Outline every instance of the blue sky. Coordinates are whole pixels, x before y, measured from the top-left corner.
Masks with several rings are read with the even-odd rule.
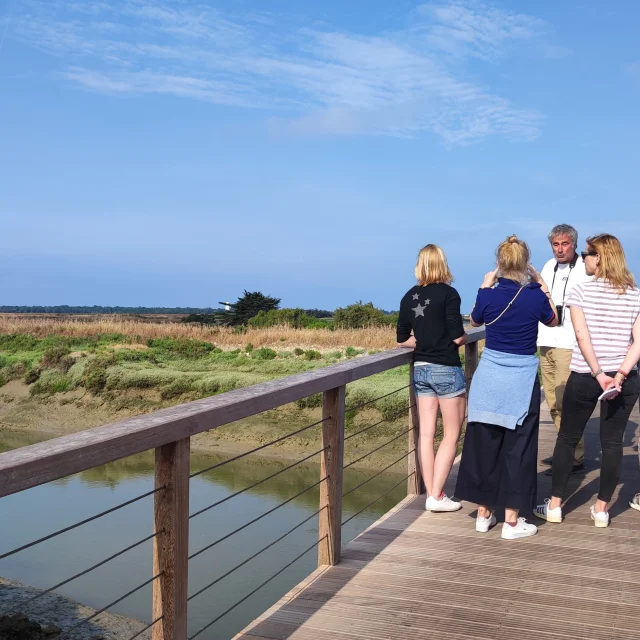
[[[0,304],[92,304],[206,306],[237,298],[245,288],[281,297],[284,306],[332,308],[362,299],[391,310],[413,281],[412,270],[419,247],[434,241],[446,250],[467,311],[484,273],[492,267],[495,245],[509,233],[517,233],[529,242],[538,267],[550,256],[545,234],[560,221],[576,225],[582,238],[603,230],[620,236],[632,268],[640,277],[638,202],[640,51],[637,41],[640,4],[632,0],[613,2],[483,2],[456,0],[416,3],[404,1],[343,2],[140,0],[1,0],[0,7]]]

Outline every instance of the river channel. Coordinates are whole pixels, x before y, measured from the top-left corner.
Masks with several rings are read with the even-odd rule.
[[[147,452],[17,494],[0,499],[0,555],[18,546],[103,511],[153,489],[153,455]],[[0,561],[0,575],[44,590],[152,534],[152,496]],[[317,515],[287,537],[189,602],[189,636],[195,633],[255,589],[318,539]],[[318,510],[317,486],[221,543],[217,544],[190,561],[189,594],[194,594]],[[190,520],[190,553],[194,553],[318,481],[320,472],[318,464],[304,464],[288,471]],[[57,593],[99,609],[152,577],[151,555],[153,542],[148,541],[101,567],[60,588]],[[292,462],[249,457],[192,478],[189,512],[193,513],[280,470]],[[197,637],[203,639],[229,639],[313,570],[318,562],[315,548]],[[382,474],[343,499],[343,519],[349,518],[401,480],[406,466],[400,462],[397,474]],[[405,482],[346,524],[343,529],[343,544],[352,539],[406,495]],[[151,588],[150,584],[113,607],[113,612],[151,623]],[[0,431],[0,452],[38,442],[37,436]],[[376,472],[347,469],[344,480],[345,493],[371,476]],[[192,469],[193,473],[225,459],[193,454]]]

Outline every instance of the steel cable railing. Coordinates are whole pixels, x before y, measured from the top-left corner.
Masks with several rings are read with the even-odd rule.
[[[344,413],[349,413],[358,410],[376,402],[408,388],[412,385],[409,384],[402,387],[372,400],[367,401],[353,407],[346,408]]]
[[[213,625],[237,607],[248,599],[267,584],[280,575],[297,561],[317,546],[327,538],[327,536],[323,536],[312,545],[299,554],[292,560],[269,578],[256,587],[252,591],[223,612],[210,622],[194,634],[187,640],[193,640],[207,629]]]
[[[190,474],[190,478],[196,477],[205,473],[216,469],[255,453],[305,431],[321,424],[331,419],[331,415],[327,417],[281,437],[243,453],[206,468]]]
[[[397,440],[401,437],[407,434],[414,429],[411,427],[406,430],[372,450],[356,459],[345,465],[344,464],[343,470],[345,470],[356,464],[365,458],[385,447]]]
[[[328,475],[303,490],[255,518],[215,541],[190,555],[188,559],[191,560],[204,552],[208,550],[246,528],[270,514],[276,511],[305,493],[318,486],[323,482],[328,479]]]
[[[162,533],[164,533],[164,529],[146,537],[118,552],[82,571],[70,577],[18,604],[18,608],[24,608],[55,590],[71,582],[76,579],[81,577],[123,555],[127,552],[155,538]]]
[[[399,410],[391,415],[379,421],[361,429],[354,433],[345,436],[344,440],[346,441],[370,430],[374,428],[379,425],[394,419],[417,405],[413,404]]]
[[[325,447],[309,455],[258,481],[249,486],[231,494],[220,500],[191,514],[189,517],[191,519],[235,497],[244,493],[285,472],[286,471],[291,469],[319,454],[327,450],[327,448]]]
[[[378,501],[390,493],[399,486],[406,481],[415,473],[413,472],[405,476],[405,477],[382,494],[345,520],[341,523],[342,527],[359,515]]]
[[[95,515],[36,540],[4,553],[0,555],[0,561],[10,556],[56,537],[62,534],[114,512],[122,508],[132,504],[144,498],[148,497],[166,489],[165,485],[162,486],[129,500]]]
[[[207,590],[252,560],[265,551],[272,547],[294,531],[298,529],[320,513],[325,507],[317,510],[302,521],[290,529],[282,535],[237,565],[215,580],[188,597],[188,602]]]
[[[89,622],[123,600],[150,584],[163,575],[161,571],[153,577],[128,592],[127,593],[86,618],[80,621],[71,627],[65,630],[60,634],[59,639],[60,640],[79,627]]]
[[[412,449],[396,460],[364,481],[343,494],[343,498],[349,495],[379,476],[386,471],[403,460],[409,455],[415,452],[415,449]]]
[[[126,640],[134,640],[146,631],[155,625],[156,623],[161,621],[164,617],[165,616],[160,616],[154,620],[150,623],[148,624],[135,634]]]

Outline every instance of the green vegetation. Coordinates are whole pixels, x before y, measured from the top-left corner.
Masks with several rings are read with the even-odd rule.
[[[311,349],[278,352],[266,347],[254,349],[252,345],[224,352],[211,343],[190,339],[152,339],[145,344],[128,344],[124,336],[117,334],[105,334],[83,338],[52,335],[42,338],[14,334],[0,336],[0,387],[13,380],[23,380],[28,386],[32,397],[46,397],[76,390],[84,390],[117,407],[138,406],[147,410],[200,398],[284,376],[308,371],[365,352],[354,348],[326,353]],[[402,367],[349,384],[347,394],[349,407],[359,406],[405,385],[409,367]],[[405,390],[375,403],[375,407],[385,418],[395,418],[399,408],[407,406],[408,394]],[[321,395],[315,395],[298,401],[295,405],[298,410],[315,410],[321,406]],[[349,413],[350,425],[358,411]]]
[[[366,303],[360,301],[356,303],[343,308],[336,309],[333,319],[336,328],[351,329],[356,329],[368,327],[388,325],[396,325],[398,316],[398,313],[386,313],[382,310],[375,307],[372,302]]]

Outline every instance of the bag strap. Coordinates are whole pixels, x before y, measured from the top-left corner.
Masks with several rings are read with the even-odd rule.
[[[484,326],[489,326],[493,324],[499,320],[513,304],[516,299],[522,291],[526,286],[527,285],[523,285],[518,291],[502,312],[501,312],[499,316],[492,321],[484,324],[486,325]]]

